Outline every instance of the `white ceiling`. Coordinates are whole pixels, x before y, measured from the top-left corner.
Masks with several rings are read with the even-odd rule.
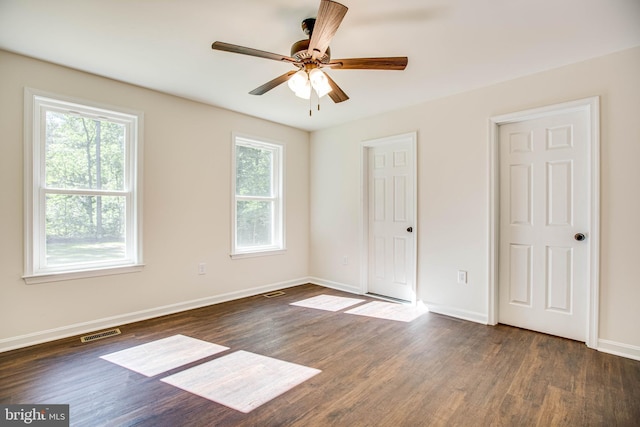
[[[298,98],[284,84],[261,96],[248,95],[250,90],[294,68],[288,64],[254,57],[210,50],[212,41],[222,41],[289,56],[291,43],[306,38],[300,27],[302,19],[316,16],[319,0],[0,0],[0,48],[66,66],[307,130],[317,130],[372,115],[640,45],[640,0],[343,0],[349,10],[331,44],[332,58],[395,56],[408,56],[409,63],[405,71],[330,70],[329,74],[352,99],[336,105],[327,97],[322,99],[320,111],[309,117],[309,102]]]

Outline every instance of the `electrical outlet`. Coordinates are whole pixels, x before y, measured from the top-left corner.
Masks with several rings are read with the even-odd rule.
[[[348,265],[348,256],[343,256],[342,263],[344,265]]]
[[[199,263],[198,268],[198,273],[199,275],[203,275],[206,274],[207,270],[206,269],[206,263]]]
[[[467,271],[458,270],[457,275],[457,282],[460,284],[466,284],[467,282]]]

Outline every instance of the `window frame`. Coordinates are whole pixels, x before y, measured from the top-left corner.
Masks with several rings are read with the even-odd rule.
[[[24,273],[23,278],[27,284],[32,284],[141,271],[143,265],[142,250],[142,177],[143,113],[125,108],[101,104],[91,101],[63,96],[26,87],[24,93],[24,208],[25,215],[24,228]],[[44,130],[46,126],[46,111],[52,111],[76,114],[86,118],[106,120],[123,124],[126,128],[125,147],[124,188],[120,190],[82,189],[59,189],[47,187],[45,172],[46,156]],[[47,194],[70,194],[92,196],[114,196],[125,197],[125,259],[50,267],[46,266],[45,198]]]
[[[277,142],[232,132],[231,167],[231,252],[230,257],[233,259],[282,254],[286,252],[285,226],[284,197],[284,182],[285,170],[284,166],[285,152],[284,144]],[[236,165],[236,149],[238,145],[253,148],[268,150],[273,153],[272,176],[271,196],[237,196],[236,189],[237,170]],[[274,211],[272,215],[272,244],[242,248],[237,245],[237,226],[238,222],[237,213],[237,203],[242,200],[259,200],[270,201],[274,203]]]

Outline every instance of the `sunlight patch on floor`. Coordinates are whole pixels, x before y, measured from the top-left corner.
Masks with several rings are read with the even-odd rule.
[[[369,303],[359,306],[345,312],[345,313],[390,320],[406,322],[411,322],[429,311],[423,304],[415,306],[379,301],[374,301]]]
[[[101,358],[146,376],[150,377],[227,350],[229,348],[182,335],[175,335],[169,337],[101,356]]]
[[[336,312],[365,301],[366,300],[360,299],[350,298],[328,295],[320,295],[292,303],[290,305]]]
[[[164,378],[161,381],[244,413],[247,413],[291,389],[321,372],[320,370],[244,351],[238,351]]]

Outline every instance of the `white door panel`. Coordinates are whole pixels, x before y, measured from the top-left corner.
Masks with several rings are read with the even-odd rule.
[[[376,144],[367,149],[368,215],[368,274],[367,292],[409,301],[415,301],[415,236],[413,232],[414,225],[414,184],[415,180],[414,143],[413,137],[397,138],[392,138],[386,143]]]
[[[589,245],[584,241],[578,241],[573,237],[577,233],[589,234],[589,199],[588,114],[584,111],[575,111],[542,118],[500,125],[500,235],[499,258],[499,322],[582,341],[586,341]]]

